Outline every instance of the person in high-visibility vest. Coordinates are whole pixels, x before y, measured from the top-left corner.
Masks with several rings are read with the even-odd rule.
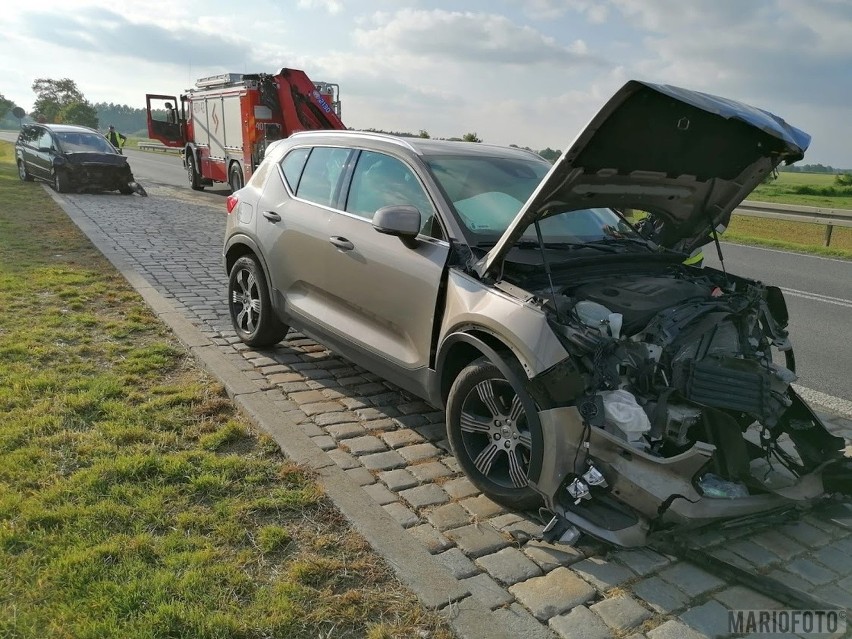
[[[109,125],[108,131],[106,137],[111,144],[112,144],[120,153],[127,139],[127,137],[116,130],[113,125]]]

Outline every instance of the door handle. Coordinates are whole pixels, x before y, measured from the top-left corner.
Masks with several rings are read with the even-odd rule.
[[[263,214],[264,217],[272,222],[281,222],[281,216],[273,211],[264,211]]]
[[[329,239],[332,244],[338,248],[345,251],[354,250],[354,244],[347,239],[343,237],[337,236],[333,236],[329,238]]]

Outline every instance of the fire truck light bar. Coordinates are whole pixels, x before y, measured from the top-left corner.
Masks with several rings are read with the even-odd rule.
[[[221,74],[198,79],[195,84],[197,88],[205,88],[235,83],[242,81],[242,74],[234,73],[224,73],[226,74]]]

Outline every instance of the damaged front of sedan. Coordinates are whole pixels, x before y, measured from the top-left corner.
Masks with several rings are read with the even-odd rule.
[[[505,193],[483,191],[473,198],[450,198],[468,241],[448,272],[436,359],[451,445],[465,473],[490,497],[514,508],[531,508],[542,502],[553,518],[545,531],[549,538],[572,542],[583,532],[619,546],[643,546],[657,533],[813,505],[823,499],[845,472],[842,438],[834,436],[794,390],[795,362],[786,329],[787,312],[781,289],[717,270],[684,265],[684,259],[697,247],[717,240],[716,230],[727,225],[733,210],[776,166],[802,158],[811,138],[772,114],[733,101],[668,86],[629,82],[610,100],[540,182],[519,212]],[[620,212],[644,211],[656,221],[653,242]],[[438,183],[450,192],[448,164],[426,159]],[[516,174],[524,169],[508,164],[502,170]],[[501,211],[512,213],[509,223],[501,223]],[[485,354],[472,362],[470,352]]]

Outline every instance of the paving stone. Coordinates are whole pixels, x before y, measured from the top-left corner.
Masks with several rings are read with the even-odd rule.
[[[852,574],[852,557],[832,545],[821,548],[812,555],[816,560],[828,567],[838,574],[845,575]]]
[[[507,547],[495,553],[476,558],[476,564],[482,568],[497,581],[505,585],[512,585],[530,578],[540,576],[542,572],[539,566],[526,557],[523,553],[515,548]]]
[[[774,609],[783,607],[781,603],[762,594],[744,586],[736,585],[717,593],[713,597],[730,609],[750,610],[767,609]]]
[[[526,541],[534,540],[540,537],[543,527],[539,522],[531,519],[520,519],[522,520],[498,528],[521,544],[528,542]],[[489,523],[493,522],[493,519],[489,519]]]
[[[328,455],[336,465],[345,470],[347,470],[361,467],[361,465],[355,457],[344,451],[339,449],[328,451]]]
[[[506,526],[527,520],[526,518],[514,512],[508,512],[489,519],[489,523],[497,529],[502,531]]]
[[[415,444],[422,443],[423,439],[416,431],[409,429],[400,429],[383,433],[381,437],[390,448],[394,449]]]
[[[815,589],[813,593],[817,598],[828,603],[845,608],[847,611],[852,609],[852,593],[836,584],[826,584]]]
[[[295,402],[299,405],[321,403],[326,399],[320,391],[314,390],[307,391],[290,393],[288,399]],[[301,380],[289,380],[292,381],[302,381]]]
[[[408,531],[432,554],[440,553],[452,547],[453,543],[430,524],[421,524],[413,527]]]
[[[461,467],[456,459],[452,456],[445,457],[447,458],[442,459],[442,463],[444,463],[449,469],[455,473],[462,473]]]
[[[719,579],[694,565],[685,562],[680,562],[659,572],[660,577],[692,597],[696,597],[704,593],[719,588],[725,584]]]
[[[379,473],[379,479],[387,485],[390,490],[397,491],[412,487],[418,484],[417,480],[405,469],[398,469]]]
[[[382,506],[399,524],[405,528],[409,528],[420,523],[419,517],[412,511],[399,502],[395,502]]]
[[[804,552],[805,548],[794,540],[774,530],[770,530],[758,534],[751,537],[751,540],[777,555],[783,559],[788,560],[797,555]]]
[[[444,503],[449,500],[448,496],[440,487],[435,484],[427,484],[400,491],[399,495],[405,499],[411,506],[417,509],[425,507]]]
[[[459,477],[445,482],[442,487],[452,499],[461,499],[478,494],[479,490],[465,477]],[[445,460],[443,465],[447,465]],[[452,471],[448,465],[448,469]]]
[[[299,407],[306,415],[310,416],[317,415],[321,413],[327,413],[339,411],[343,411],[344,407],[338,402],[334,401],[332,402],[325,401],[317,403],[304,404]]]
[[[429,441],[437,441],[446,437],[446,427],[444,423],[429,423],[431,424],[426,424],[416,427],[416,431]]]
[[[461,579],[475,575],[480,571],[474,564],[459,548],[452,548],[435,556],[457,579]]]
[[[283,383],[298,382],[303,381],[303,377],[300,373],[292,372],[282,372],[280,373],[271,374],[266,378],[269,383],[278,385]],[[282,365],[282,371],[284,368]]]
[[[437,461],[432,461],[414,465],[409,467],[409,471],[421,482],[431,482],[448,476],[452,474],[450,470],[443,464]]]
[[[327,433],[339,441],[341,440],[359,437],[366,435],[366,430],[358,422],[345,422],[327,425],[325,429]]]
[[[811,583],[815,585],[824,585],[837,577],[834,572],[806,558],[802,557],[787,562],[784,567],[787,571],[799,576]]]
[[[426,516],[427,520],[435,526],[439,531],[443,531],[464,526],[470,524],[470,516],[462,507],[455,503],[440,506],[430,511]]]
[[[850,592],[852,592],[852,576],[851,576],[837,582],[841,587]]]
[[[709,637],[723,636],[728,636],[729,620],[728,609],[718,602],[713,599],[701,605],[691,608],[679,615],[679,618],[690,627]]]
[[[494,502],[484,495],[480,495],[475,497],[471,497],[461,500],[459,503],[475,517],[482,520],[501,514],[506,512],[505,508]]]
[[[829,534],[822,530],[804,522],[800,521],[784,525],[778,530],[782,535],[793,538],[807,548],[812,549],[824,545],[832,539]]]
[[[337,448],[337,444],[333,438],[327,435],[322,435],[310,438],[314,443],[324,451],[328,451],[333,450]]]
[[[421,415],[417,414],[407,415],[395,417],[394,420],[401,428],[416,428],[424,425],[428,423],[427,419]]]
[[[340,403],[346,407],[350,412],[358,408],[362,408],[367,406],[366,402],[359,398],[345,396],[339,399]],[[342,392],[349,392],[345,387]],[[371,428],[372,430],[372,423]]]
[[[492,616],[509,637],[514,637],[526,639],[555,639],[556,636],[553,631],[543,625],[518,603],[514,603],[509,606],[496,609],[492,612]]]
[[[307,391],[311,388],[304,382],[289,382],[287,383],[279,383],[278,385],[281,390],[285,393],[290,394],[294,392],[298,392]]]
[[[613,635],[602,619],[584,605],[577,605],[569,613],[552,617],[548,622],[549,626],[563,639],[611,639]]]
[[[339,412],[322,413],[313,416],[313,421],[321,426],[328,426],[340,424],[355,424],[359,426],[360,430],[356,429],[355,434],[365,434],[366,432],[355,419],[355,415],[349,411],[341,411]]]
[[[655,576],[643,580],[633,585],[631,589],[633,594],[641,598],[654,610],[663,614],[668,614],[675,610],[685,607],[689,601],[689,597],[683,592],[667,582]]]
[[[553,544],[539,540],[528,542],[523,548],[523,552],[539,565],[546,573],[560,566],[568,566],[584,559],[585,555],[579,550],[573,547],[562,544]]]
[[[509,545],[508,541],[493,528],[487,524],[474,524],[446,531],[446,536],[453,541],[469,556],[478,557],[495,552]]]
[[[326,433],[325,431],[315,424],[307,421],[299,425],[300,429],[307,435],[310,437],[325,435]]]
[[[437,457],[442,454],[440,450],[431,443],[422,443],[403,447],[398,449],[399,454],[410,463],[416,463]]]
[[[765,569],[780,562],[781,558],[777,555],[764,547],[746,539],[740,539],[726,545],[726,549],[736,554],[745,559],[756,567],[761,569]]]
[[[356,409],[355,411],[361,421],[370,421],[384,419],[394,416],[395,411],[390,411],[391,414],[382,409],[371,407]]]
[[[591,606],[591,610],[603,619],[607,626],[622,631],[636,628],[653,615],[634,599],[627,595],[620,595],[606,599]]]
[[[365,468],[361,466],[347,470],[346,473],[354,482],[360,486],[365,486],[373,484],[376,482],[375,476]]]
[[[363,436],[345,440],[341,442],[341,446],[349,450],[350,453],[357,456],[367,455],[387,450],[385,444],[378,438],[371,435]]]
[[[613,555],[613,559],[623,564],[640,576],[645,576],[666,566],[670,563],[670,560],[666,557],[646,548],[635,549],[619,551]]]
[[[284,419],[293,423],[301,424],[309,420],[308,416],[300,409],[293,410],[284,412]]]
[[[677,620],[669,620],[647,633],[648,639],[708,639],[707,636],[691,628],[682,622]]]
[[[382,484],[378,483],[370,485],[364,486],[364,489],[370,497],[381,505],[389,504],[398,501],[397,495],[389,490]]]
[[[367,455],[360,458],[361,463],[367,468],[371,470],[389,470],[405,466],[405,460],[395,451],[384,452]]]
[[[614,587],[633,577],[633,573],[625,567],[598,557],[591,557],[575,564],[571,567],[574,571],[601,591],[604,591]]]
[[[719,559],[732,565],[743,569],[748,572],[754,571],[754,567],[751,563],[734,553],[723,548],[714,548],[710,554]]]
[[[578,605],[583,604],[592,599],[596,593],[594,588],[581,579],[569,569],[564,567],[559,567],[546,575],[533,578],[510,587],[509,591],[521,603],[532,612],[534,616],[540,620],[545,621],[557,615],[564,613]]]
[[[776,569],[769,572],[767,576],[801,592],[808,593],[813,589],[813,584],[796,574],[789,572]]]
[[[479,574],[474,576],[459,580],[462,585],[470,590],[471,595],[487,606],[491,609],[506,605],[514,601],[514,597],[489,576],[485,574]]]

